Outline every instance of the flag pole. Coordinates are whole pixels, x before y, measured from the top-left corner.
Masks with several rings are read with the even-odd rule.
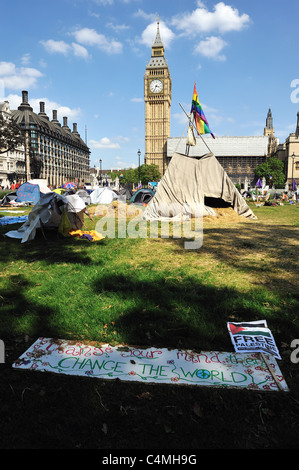
[[[197,130],[194,124],[195,123],[191,121],[190,115],[187,114],[187,113],[181,104],[180,102],[179,104],[180,106],[186,115],[189,121],[196,131],[198,135],[199,135],[203,142],[206,146],[210,153],[212,153],[211,149],[209,147],[205,141],[202,137],[201,134],[198,134]]]

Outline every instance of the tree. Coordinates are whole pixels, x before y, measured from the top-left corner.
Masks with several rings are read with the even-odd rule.
[[[267,162],[263,163],[256,167],[255,172],[255,176],[260,179],[265,178],[267,184],[271,186],[273,185],[277,188],[282,187],[283,189],[285,182],[284,165],[282,161],[275,157],[270,157]]]
[[[152,181],[157,181],[161,179],[161,175],[158,166],[153,164],[149,165],[143,163],[141,166],[134,169],[130,168],[131,169],[121,171],[116,174],[120,180],[121,184],[125,184],[129,183],[134,184],[138,184],[139,180],[139,174],[142,185],[146,185]]]
[[[9,151],[13,151],[25,144],[25,138],[20,127],[16,123],[10,119],[5,119],[0,115],[0,154],[3,154]]]
[[[140,178],[141,182],[144,186],[148,184],[148,182],[153,182],[157,181],[161,179],[161,174],[157,165],[153,164],[147,165],[148,164],[144,164],[140,166]],[[137,171],[138,173],[138,169],[137,167]]]
[[[130,169],[122,171],[118,173],[119,181],[120,179],[121,184],[126,184],[128,183],[133,184],[137,184],[138,178],[138,174],[137,174],[135,169],[131,168]]]

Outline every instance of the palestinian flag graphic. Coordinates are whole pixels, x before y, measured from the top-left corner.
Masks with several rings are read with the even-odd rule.
[[[267,323],[264,321],[260,322],[242,323],[228,323],[228,327],[231,334],[234,335],[239,334],[251,336],[261,335],[271,337],[271,335],[267,330]]]

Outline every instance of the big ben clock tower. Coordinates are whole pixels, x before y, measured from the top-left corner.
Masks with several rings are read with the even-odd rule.
[[[167,151],[166,153],[167,138],[170,137],[170,119],[171,97],[171,79],[169,69],[165,59],[164,46],[160,37],[159,24],[158,18],[156,36],[152,46],[151,60],[147,66],[144,79],[145,115],[145,164],[157,164],[162,175],[163,175],[167,167]]]

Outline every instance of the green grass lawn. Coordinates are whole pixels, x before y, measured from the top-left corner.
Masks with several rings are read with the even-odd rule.
[[[271,448],[299,448],[299,365],[291,362],[291,340],[299,338],[298,305],[298,291],[299,206],[286,205],[282,207],[252,207],[258,219],[249,221],[237,217],[223,216],[216,219],[205,218],[203,246],[198,250],[185,250],[183,239],[106,239],[97,243],[71,238],[58,237],[56,232],[47,232],[47,242],[40,233],[34,241],[24,244],[2,235],[16,226],[9,226],[0,228],[0,338],[5,341],[6,361],[0,368],[0,448],[93,449],[163,449],[191,449],[195,453],[208,448],[258,449]],[[227,320],[245,321],[266,319],[282,356],[279,365],[290,389],[290,393],[226,389],[104,380],[16,370],[10,366],[39,336],[139,346],[151,346],[207,350],[233,351],[226,325]],[[86,217],[86,229],[94,229],[97,217],[93,223]]]
[[[34,241],[26,244],[1,236],[1,294],[0,298],[1,312],[0,337],[27,335],[31,337],[43,336],[145,346],[154,345],[173,347],[226,350],[231,347],[226,328],[227,320],[244,321],[266,319],[279,344],[288,348],[292,339],[299,337],[298,306],[298,267],[299,229],[298,224],[299,206],[253,208],[259,220],[220,220],[204,222],[204,243],[200,250],[185,250],[183,240],[165,239],[106,239],[97,243],[71,238],[63,238],[52,232],[47,234],[47,242],[39,233]],[[96,223],[86,220],[87,229],[93,229]],[[10,230],[11,226],[1,227],[2,234]]]

